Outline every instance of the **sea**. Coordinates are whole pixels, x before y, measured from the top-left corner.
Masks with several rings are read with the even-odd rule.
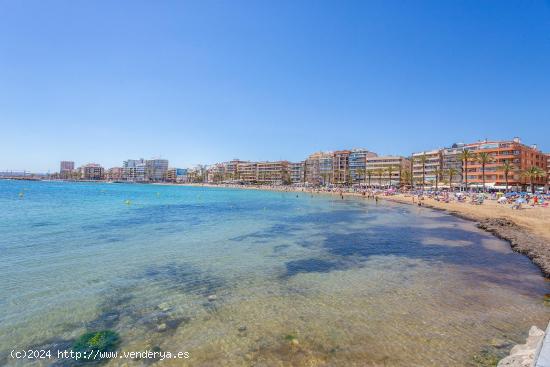
[[[187,358],[118,357],[95,362],[107,366],[486,366],[506,355],[514,344],[523,342],[532,324],[544,329],[550,318],[550,284],[524,255],[512,252],[508,243],[478,229],[475,224],[440,211],[383,201],[309,193],[144,184],[41,182],[0,180],[0,366],[63,366],[84,365],[88,362],[58,357],[57,350],[70,350],[75,341],[85,333],[112,329],[120,337],[116,352],[162,351],[174,354],[187,352]],[[16,351],[48,350],[55,352],[48,358],[14,357]]]

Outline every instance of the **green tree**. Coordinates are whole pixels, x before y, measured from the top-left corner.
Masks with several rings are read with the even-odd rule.
[[[436,191],[438,191],[438,188],[439,182],[443,175],[443,171],[441,169],[437,168],[434,172],[435,176],[435,179]]]
[[[403,185],[411,184],[411,189],[412,187],[412,178],[410,170],[405,170],[401,172],[400,177],[400,183]]]
[[[378,176],[379,180],[379,188],[383,187],[382,186],[382,177],[384,174],[385,170],[381,168],[377,168],[379,169],[375,169],[374,172],[375,175]]]
[[[476,155],[475,159],[480,165],[481,163],[482,174],[483,192],[487,191],[486,190],[486,184],[485,175],[486,165],[494,161],[493,157],[487,152],[480,152]]]
[[[454,176],[455,176],[458,174],[458,170],[455,168],[450,167],[446,172],[446,173],[448,177],[449,185],[451,192],[452,190],[452,184]]]
[[[502,166],[499,168],[503,171],[505,180],[506,187],[505,191],[508,192],[509,190],[509,174],[515,170],[515,166],[509,161],[504,161]]]
[[[535,182],[536,180],[545,176],[545,172],[540,168],[536,166],[531,166],[530,168],[525,170],[522,172],[522,176],[529,180],[529,182],[531,187],[531,191],[534,195],[535,191]]]
[[[474,154],[469,150],[463,150],[459,156],[462,162],[463,162],[464,173],[464,177],[465,187],[467,191],[468,189],[468,163],[474,158]]]
[[[371,179],[374,173],[373,170],[370,169],[365,171],[365,178],[368,178],[368,186],[370,189],[371,185]]]
[[[392,165],[391,165],[386,168],[386,172],[388,173],[389,179],[389,187],[393,186],[392,185],[392,176],[396,171],[396,166]]]

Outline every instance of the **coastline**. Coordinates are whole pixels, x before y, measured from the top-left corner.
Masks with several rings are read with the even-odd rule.
[[[526,256],[540,269],[544,277],[550,278],[550,208],[528,208],[520,210],[513,210],[507,206],[486,200],[483,205],[473,205],[469,203],[444,203],[427,197],[422,200],[422,207],[442,211],[462,219],[476,222],[478,227],[508,242],[513,250]],[[189,184],[160,184],[165,185],[239,189],[305,193],[311,194],[338,195],[366,198],[362,194],[351,192],[329,192],[290,187],[249,186],[235,185]],[[412,196],[406,196],[402,193],[390,196],[378,195],[379,199],[407,205],[418,205],[417,201],[413,202]]]

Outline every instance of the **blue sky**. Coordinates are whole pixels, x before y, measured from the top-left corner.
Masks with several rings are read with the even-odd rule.
[[[179,167],[239,158],[257,160],[301,160],[313,151],[365,147],[381,154],[401,154],[448,145],[456,141],[520,137],[528,144],[538,143],[543,150],[550,151],[550,1],[389,1],[158,1],[0,0],[0,169],[24,169],[36,171],[58,170],[58,160],[73,160],[78,164],[95,161],[108,167],[118,165],[126,158],[163,156]]]

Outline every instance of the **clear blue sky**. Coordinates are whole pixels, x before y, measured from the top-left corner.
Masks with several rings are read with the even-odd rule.
[[[173,166],[182,167],[231,159],[274,160],[278,159],[301,160],[313,151],[365,147],[381,154],[401,154],[448,145],[456,141],[520,137],[528,144],[535,143],[550,152],[550,1],[440,1],[280,1],[158,1],[0,0],[0,169],[57,170],[59,160],[75,160],[77,165],[95,161],[108,167],[122,164],[122,159],[157,156],[168,158]]]

